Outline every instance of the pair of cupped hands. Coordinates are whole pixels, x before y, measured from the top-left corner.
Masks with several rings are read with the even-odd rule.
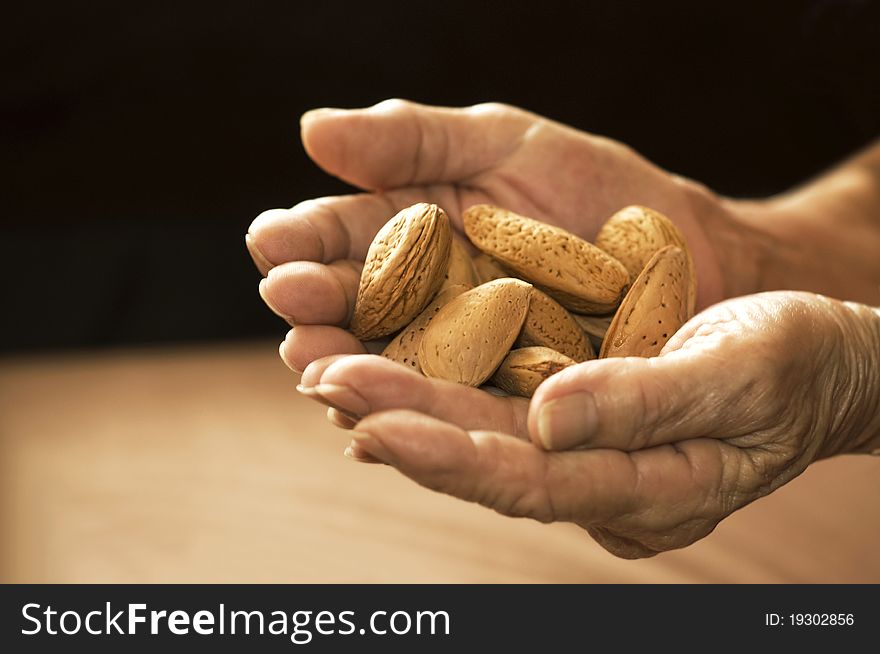
[[[710,533],[722,518],[798,476],[813,460],[857,448],[866,409],[862,352],[865,330],[851,305],[807,292],[761,291],[762,258],[774,250],[772,239],[741,218],[740,208],[755,213],[757,205],[720,198],[693,181],[668,174],[620,143],[581,132],[516,108],[494,103],[453,110],[392,99],[363,110],[320,109],[302,116],[302,141],[309,156],[326,171],[365,191],[359,194],[317,199],[260,214],[249,228],[246,244],[263,277],[259,292],[269,307],[292,326],[281,346],[281,358],[301,376],[300,391],[329,406],[328,418],[353,434],[347,455],[359,461],[386,463],[426,487],[514,516],[576,523],[613,554],[631,559],[690,544]],[[422,200],[444,207],[460,232],[462,210],[486,202],[556,225],[590,241],[606,218],[626,205],[641,204],[660,210],[676,222],[691,247],[698,275],[698,313],[670,340],[659,357],[592,360],[571,367],[547,380],[530,400],[508,397],[425,377],[372,353],[345,329],[353,310],[362,264],[374,234],[398,210]]]

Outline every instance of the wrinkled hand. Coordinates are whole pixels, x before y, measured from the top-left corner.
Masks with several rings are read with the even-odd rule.
[[[644,204],[668,214],[679,226],[691,247],[699,277],[698,306],[705,306],[744,289],[750,248],[740,241],[741,230],[729,210],[730,203],[722,202],[698,184],[666,173],[620,143],[578,131],[507,105],[487,104],[461,109],[437,108],[392,99],[365,110],[319,110],[306,114],[301,122],[303,144],[311,157],[326,171],[372,193],[310,200],[291,208],[266,211],[250,225],[247,246],[265,279],[259,289],[267,304],[294,327],[280,350],[289,367],[300,371],[313,360],[331,354],[365,352],[363,345],[344,329],[350,319],[362,263],[371,240],[380,227],[399,210],[418,201],[434,202],[446,209],[459,229],[462,210],[475,203],[492,203],[565,228],[590,240],[610,214],[629,204]],[[719,257],[737,258],[737,265],[726,265]]]
[[[577,523],[613,554],[632,559],[687,545],[709,534],[723,517],[791,480],[815,459],[876,446],[880,428],[880,316],[861,305],[845,304],[807,293],[777,292],[744,297],[717,304],[694,318],[671,339],[659,357],[593,360],[570,367],[546,381],[531,400],[491,396],[483,391],[423,377],[378,356],[329,357],[309,365],[301,379],[306,393],[333,407],[355,425],[350,456],[387,463],[423,486],[483,505],[507,515]]]

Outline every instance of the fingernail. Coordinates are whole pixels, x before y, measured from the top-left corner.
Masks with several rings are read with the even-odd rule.
[[[245,236],[246,247],[257,267],[263,275],[266,275],[274,266],[263,254],[256,244],[249,232]]]
[[[287,315],[282,312],[276,307],[273,304],[268,297],[267,290],[268,280],[264,278],[260,280],[258,289],[261,297],[272,312],[293,326],[295,323],[293,317]]]
[[[354,452],[359,454],[363,452],[388,465],[395,465],[396,459],[388,449],[383,444],[366,432],[352,432],[352,440],[349,447],[353,448]]]
[[[537,419],[538,437],[545,450],[561,450],[585,443],[598,427],[598,414],[595,400],[592,394],[587,392],[577,392],[546,403],[540,408]]]
[[[347,414],[332,407],[328,407],[326,416],[329,422],[335,426],[342,429],[349,430],[353,429],[359,420],[355,417]]]
[[[319,395],[313,386],[306,386],[302,384],[297,384],[296,389],[297,391],[307,397],[311,398],[315,398]]]
[[[370,406],[366,399],[356,391],[349,387],[335,384],[319,383],[313,387],[316,393],[328,403],[328,405],[340,410],[347,414],[357,416],[364,416],[370,414]]]
[[[328,419],[339,427],[350,428],[369,412],[369,407],[359,413],[348,408],[348,406],[366,406],[366,401],[354,391],[345,387],[328,384],[320,384],[313,386],[306,386],[301,383],[295,388],[298,392],[307,397],[329,407]],[[329,411],[334,411],[342,417],[354,423],[346,427],[335,422]]]
[[[347,458],[360,463],[383,464],[383,462],[369,454],[369,453],[361,449],[355,441],[351,441],[353,442],[344,450],[344,454]]]

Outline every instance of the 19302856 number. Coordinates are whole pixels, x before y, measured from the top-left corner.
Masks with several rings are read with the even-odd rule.
[[[790,615],[790,624],[794,626],[850,626],[854,624],[854,615],[840,613],[836,614],[816,613],[794,613]]]

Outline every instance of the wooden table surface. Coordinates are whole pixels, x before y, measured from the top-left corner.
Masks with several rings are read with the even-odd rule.
[[[815,465],[790,485],[728,518],[711,536],[692,547],[640,561],[621,561],[604,552],[576,527],[512,519],[423,489],[388,468],[354,463],[342,457],[346,434],[328,425],[321,407],[299,396],[294,389],[297,379],[278,360],[276,343],[46,355],[0,360],[0,582],[880,582],[880,457],[842,457]]]

